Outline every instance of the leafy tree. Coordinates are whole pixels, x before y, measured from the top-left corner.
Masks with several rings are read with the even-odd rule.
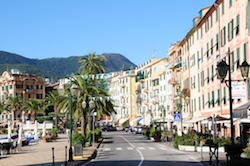
[[[15,120],[16,118],[16,112],[18,111],[22,104],[19,96],[15,96],[13,97],[9,97],[7,98],[5,108],[7,108],[7,110],[9,110],[13,111]]]
[[[54,110],[55,118],[55,123],[56,127],[58,123],[58,114],[59,114],[62,107],[60,106],[62,105],[60,105],[65,97],[63,96],[59,96],[59,95],[58,91],[54,90],[52,91],[51,91],[47,94],[45,99],[46,101],[46,108],[50,106],[53,106]]]
[[[88,56],[82,57],[80,58],[79,62],[81,65],[79,69],[81,74],[98,74],[103,73],[105,72],[104,63],[107,59],[103,56],[98,56],[94,53],[92,52],[87,55]]]
[[[36,119],[36,115],[37,113],[41,113],[44,114],[43,101],[44,100],[38,99],[30,99],[24,103],[23,106],[23,110],[24,108],[27,112],[31,112],[29,113],[34,115],[34,122]]]

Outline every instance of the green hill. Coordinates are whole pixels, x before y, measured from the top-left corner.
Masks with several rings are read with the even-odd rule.
[[[79,58],[83,56],[72,56],[65,58],[54,58],[40,59],[42,60],[36,59],[30,59],[20,55],[3,51],[0,51],[0,73],[2,73],[7,70],[14,69],[18,69],[23,73],[28,73],[33,74],[47,78],[49,78],[55,80],[62,78],[76,72],[80,66],[79,62]],[[106,72],[113,72],[136,67],[136,65],[134,64],[121,54],[110,53],[107,53],[101,54],[107,58],[107,60],[104,65],[106,70]]]

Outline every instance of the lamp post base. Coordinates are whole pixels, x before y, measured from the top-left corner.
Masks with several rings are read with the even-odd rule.
[[[73,153],[72,146],[70,146],[69,151],[69,160],[67,161],[73,161]]]

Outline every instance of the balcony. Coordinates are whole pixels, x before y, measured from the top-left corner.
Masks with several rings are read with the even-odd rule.
[[[174,65],[174,69],[178,72],[181,71],[182,67],[182,63],[180,62],[179,62]]]

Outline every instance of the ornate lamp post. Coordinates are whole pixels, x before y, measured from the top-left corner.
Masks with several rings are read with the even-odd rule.
[[[71,80],[70,87],[70,95],[69,93],[70,97],[69,95],[70,99],[70,140],[69,155],[69,161],[73,161],[73,157],[72,142],[72,132],[73,126],[72,122],[73,124],[72,120],[73,122],[72,111],[72,99],[74,95],[75,95],[77,91],[77,87],[73,85],[72,86],[72,82]]]
[[[234,135],[235,135],[233,127],[233,115],[232,110],[233,112],[232,101],[232,86],[231,81],[232,83],[231,76],[231,71],[230,67],[231,65],[230,52],[230,48],[228,48],[227,57],[228,55],[228,64],[223,60],[217,64],[217,69],[218,75],[221,80],[221,82],[225,82],[229,90],[229,97],[230,101],[229,105],[230,109],[230,116],[231,134],[231,139],[233,145],[234,143]],[[249,69],[249,65],[245,60],[240,67],[241,72],[244,82],[248,77]],[[228,78],[228,80],[225,80],[225,78],[227,74],[228,70],[229,71]],[[235,81],[241,81],[239,80],[232,80]],[[227,83],[228,81],[228,85]]]

